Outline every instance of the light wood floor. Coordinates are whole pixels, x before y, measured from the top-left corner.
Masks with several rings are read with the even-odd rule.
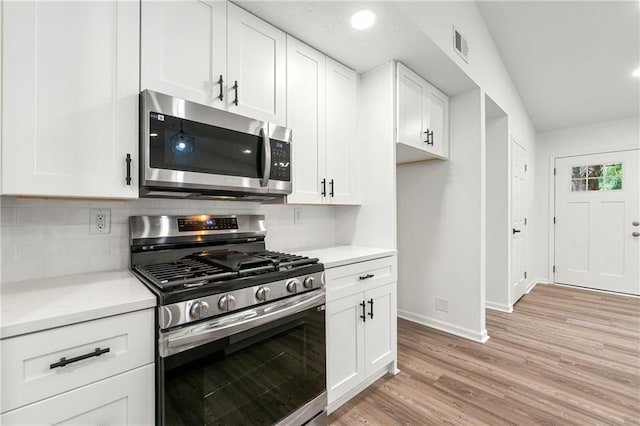
[[[334,425],[456,424],[467,425],[533,424],[580,425],[640,424],[640,299],[606,294],[558,286],[538,285],[518,302],[512,314],[487,310],[487,324],[490,340],[484,344],[476,343],[403,320],[398,320],[398,352],[400,373],[396,376],[387,375],[331,415],[330,422]]]

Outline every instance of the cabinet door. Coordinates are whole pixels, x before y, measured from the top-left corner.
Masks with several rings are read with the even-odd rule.
[[[352,70],[327,57],[326,62],[326,165],[327,187],[327,200],[334,204],[361,204],[361,196],[360,161],[361,155],[360,148],[356,134],[357,116],[356,112],[357,90],[357,74]]]
[[[227,16],[228,34],[227,45],[228,75],[226,104],[229,111],[284,126],[286,122],[286,44],[285,33],[231,3],[228,3]],[[236,81],[238,88],[234,88]]]
[[[7,426],[12,425],[47,425],[60,424],[91,425],[154,425],[154,400],[155,391],[154,364],[144,366],[32,404],[9,412],[0,416],[0,424]]]
[[[326,328],[327,338],[327,379],[328,399],[329,405],[347,392],[359,384],[364,378],[365,371],[364,364],[365,360],[364,349],[364,322],[360,317],[363,313],[360,303],[363,302],[363,293],[359,293],[326,304],[327,316],[327,324]]]
[[[226,80],[226,2],[216,1],[183,0],[175,1],[155,1],[143,0],[141,7],[141,90],[149,89],[213,107],[224,108],[224,98],[220,100],[220,95],[224,95]],[[221,77],[223,81],[223,88],[218,84]]]
[[[426,129],[425,122],[428,113],[427,109],[428,105],[426,101],[427,93],[427,86],[424,80],[400,63],[397,63],[397,142],[422,150],[426,149],[426,137],[424,133]]]
[[[321,182],[325,175],[325,56],[306,45],[287,35],[287,126],[292,129],[293,140],[292,144],[293,158],[292,164],[293,176],[293,193],[286,198],[289,203],[311,203],[318,204],[323,202]]]
[[[139,3],[124,0],[104,2],[3,2],[3,66],[2,193],[16,195],[107,198],[137,198],[138,188],[136,168],[138,140],[139,44]],[[131,180],[127,185],[127,153],[132,160],[130,164]]]
[[[448,97],[433,86],[428,91],[426,98],[427,104],[428,118],[427,129],[432,132],[433,145],[428,146],[428,150],[435,155],[442,158],[448,158]]]
[[[367,313],[367,319],[365,329],[365,365],[366,363],[365,371],[367,376],[376,372],[395,359],[396,355],[396,335],[397,331],[396,318],[396,284],[393,283],[365,291],[365,297]]]

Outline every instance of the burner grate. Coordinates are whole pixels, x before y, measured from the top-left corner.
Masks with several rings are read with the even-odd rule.
[[[262,252],[254,253],[255,256],[265,257],[274,261],[278,266],[280,270],[293,268],[294,267],[317,263],[319,259],[315,258],[311,258],[304,256],[279,252],[271,251],[264,251]]]
[[[138,265],[134,268],[152,282],[159,287],[165,289],[169,287],[180,286],[194,286],[210,282],[232,278],[238,275],[234,272],[229,272],[219,267],[195,258],[185,258],[174,262],[146,265]]]

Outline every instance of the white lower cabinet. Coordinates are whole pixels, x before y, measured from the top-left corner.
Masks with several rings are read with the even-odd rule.
[[[154,424],[155,385],[154,362],[154,313],[152,309],[146,309],[0,340],[2,356],[1,407],[0,424],[32,424],[45,425],[62,423],[81,424]]]
[[[52,425],[61,423],[79,425],[152,425],[154,421],[154,393],[153,388],[155,368],[152,363],[144,366],[29,405],[0,415],[0,424],[7,426],[12,425]]]
[[[327,284],[327,381],[329,410],[332,411],[366,386],[368,380],[385,371],[394,371],[397,357],[396,256],[326,270]]]

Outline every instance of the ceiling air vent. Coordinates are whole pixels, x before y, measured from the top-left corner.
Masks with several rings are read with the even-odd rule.
[[[454,25],[453,30],[453,41],[454,49],[462,58],[465,62],[469,62],[468,56],[469,52],[469,48],[468,43],[466,39]]]

